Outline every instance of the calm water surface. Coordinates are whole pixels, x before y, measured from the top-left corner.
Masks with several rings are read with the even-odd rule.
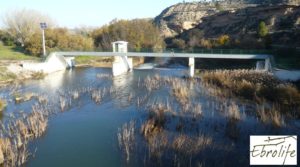
[[[147,117],[146,108],[140,108],[136,105],[137,97],[141,98],[147,94],[145,88],[138,85],[148,76],[152,76],[156,75],[180,77],[186,73],[186,69],[169,69],[135,70],[131,73],[118,77],[113,78],[105,76],[111,75],[111,69],[101,68],[79,68],[62,72],[48,76],[44,79],[39,81],[26,81],[23,85],[16,87],[11,87],[0,90],[1,96],[10,102],[2,119],[4,122],[10,118],[10,114],[22,111],[26,113],[31,111],[31,106],[37,102],[34,100],[19,104],[15,104],[11,99],[11,93],[14,89],[20,92],[34,92],[39,94],[48,96],[50,105],[48,107],[55,111],[59,111],[59,98],[76,90],[80,92],[79,100],[70,99],[68,109],[63,112],[58,112],[50,117],[48,128],[45,135],[35,141],[31,142],[30,149],[35,154],[30,159],[26,165],[30,167],[73,167],[88,166],[92,167],[103,166],[108,167],[131,166],[172,166],[172,162],[167,162],[174,157],[166,157],[166,163],[161,164],[151,163],[145,163],[146,156],[142,154],[144,149],[139,148],[137,152],[133,155],[134,158],[127,164],[122,153],[119,148],[117,137],[118,129],[125,123],[135,120],[139,126]],[[285,134],[300,135],[300,124],[299,120],[290,120],[284,128],[274,128],[269,125],[263,125],[251,112],[252,105],[248,103],[239,106],[241,111],[242,119],[240,122],[229,122],[220,111],[214,110],[212,106],[222,102],[208,95],[206,91],[192,84],[189,87],[193,97],[192,101],[202,104],[203,118],[190,127],[190,133],[199,133],[211,136],[215,145],[214,150],[204,150],[197,158],[209,166],[228,166],[233,165],[244,166],[248,164],[249,160],[249,134],[262,134],[266,135],[277,134]],[[87,90],[105,88],[114,88],[116,93],[112,95],[104,97],[100,104],[95,104]],[[172,100],[169,94],[169,88],[167,86],[151,92],[147,100],[147,103],[158,101]],[[233,138],[228,135],[232,131],[237,132],[238,138]],[[172,121],[167,130],[172,131]],[[238,99],[229,99],[238,102]],[[97,74],[103,75],[98,78]],[[133,99],[129,100],[132,95]],[[181,118],[173,118],[180,120]]]

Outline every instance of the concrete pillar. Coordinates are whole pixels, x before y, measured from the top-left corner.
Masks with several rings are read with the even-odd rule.
[[[257,61],[256,64],[256,70],[264,70],[265,66],[265,61]]]
[[[265,59],[265,71],[272,71],[272,68],[270,58],[266,58],[268,59]]]
[[[68,68],[76,67],[75,66],[75,57],[65,57],[66,63],[67,61]]]
[[[189,75],[190,77],[194,77],[195,65],[195,58],[194,57],[190,57],[189,60]]]
[[[133,67],[132,59],[125,56],[127,52],[127,42],[123,41],[112,42],[113,48],[113,52],[124,53],[124,56],[116,56],[115,55],[113,64],[112,69],[113,76],[117,76],[129,72],[127,71],[131,71]]]

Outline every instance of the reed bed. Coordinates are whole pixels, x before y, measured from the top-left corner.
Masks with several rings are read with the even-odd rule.
[[[205,86],[209,87],[213,86],[218,90],[219,90],[217,94],[221,95],[230,96],[232,95],[241,97],[245,99],[253,101],[259,104],[261,104],[266,101],[272,104],[278,105],[280,113],[281,112],[291,111],[287,114],[292,113],[300,116],[300,93],[295,86],[290,83],[283,82],[275,78],[272,74],[265,72],[260,72],[252,70],[218,70],[214,71],[207,71],[202,73],[201,78]]]
[[[1,129],[0,136],[0,165],[7,166],[20,166],[24,164],[28,159],[31,154],[28,150],[28,143],[32,140],[41,136],[45,133],[48,125],[48,119],[49,111],[45,110],[41,110],[43,107],[33,107],[32,112],[28,115],[15,120],[16,121],[11,121],[5,125],[2,122],[0,128]]]

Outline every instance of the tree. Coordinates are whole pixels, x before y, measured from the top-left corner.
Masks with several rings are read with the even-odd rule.
[[[160,35],[159,29],[153,24],[153,20],[147,19],[136,19],[132,20],[113,20],[110,24],[97,29],[92,32],[92,36],[95,42],[96,47],[102,50],[111,50],[111,43],[115,41],[122,40],[129,42],[129,49],[132,49],[136,51],[140,51],[143,49],[150,49],[153,51],[158,51],[164,48],[164,43],[163,39]]]
[[[39,28],[41,22],[46,22],[50,28],[53,24],[53,21],[47,16],[40,13],[34,10],[31,10],[23,9],[21,10],[17,10],[6,14],[3,21],[7,32],[14,40],[16,44],[18,44],[24,47],[26,42],[36,33],[40,30],[40,26]]]
[[[91,38],[78,34],[74,34],[70,33],[67,29],[63,28],[50,28],[52,29],[47,29],[46,38],[46,46],[48,51],[75,51],[73,50],[80,51],[89,51],[94,49],[94,42]],[[25,44],[25,50],[29,53],[36,56],[41,55],[41,53],[42,49],[40,36],[41,36],[40,32],[38,32],[32,36],[31,37]]]
[[[265,23],[266,22],[261,21],[259,24],[258,29],[258,33],[259,37],[263,38],[264,37],[268,34],[268,29]]]

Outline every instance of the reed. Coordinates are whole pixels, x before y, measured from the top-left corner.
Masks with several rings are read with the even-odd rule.
[[[122,126],[123,127],[118,129],[118,135],[117,133],[119,145],[120,150],[123,150],[126,156],[126,161],[129,162],[131,153],[132,149],[133,151],[135,140],[135,122],[133,121],[129,122],[131,123],[126,123]]]
[[[76,100],[78,99],[80,95],[79,92],[80,91],[73,91],[72,96],[73,99]]]
[[[65,110],[67,106],[67,101],[65,97],[61,96],[60,97],[59,102],[61,111],[65,111]]]
[[[265,124],[271,123],[274,127],[279,128],[284,126],[285,125],[284,118],[281,112],[278,111],[278,107],[274,106],[270,107],[265,104],[264,104],[260,106],[257,106],[257,111],[258,117],[259,117],[261,122]]]
[[[172,85],[172,92],[173,94],[180,103],[183,104],[187,103],[189,98],[189,91],[186,85],[187,84],[185,84],[181,81],[177,82],[173,82]]]
[[[102,98],[102,92],[99,88],[99,90],[93,90],[91,96],[92,100],[97,104],[99,104],[101,102]]]
[[[191,137],[186,135],[179,134],[181,135],[176,136],[173,141],[172,144],[172,148],[178,152],[179,152],[186,155],[194,155],[198,153],[200,151],[208,147],[212,144],[212,139],[211,137],[207,137],[203,135],[199,135],[195,137]]]
[[[237,121],[241,119],[240,111],[238,106],[233,102],[228,106],[227,113],[228,113],[228,117],[233,120],[236,120]]]
[[[6,106],[6,102],[4,100],[0,99],[0,113],[3,112]]]

